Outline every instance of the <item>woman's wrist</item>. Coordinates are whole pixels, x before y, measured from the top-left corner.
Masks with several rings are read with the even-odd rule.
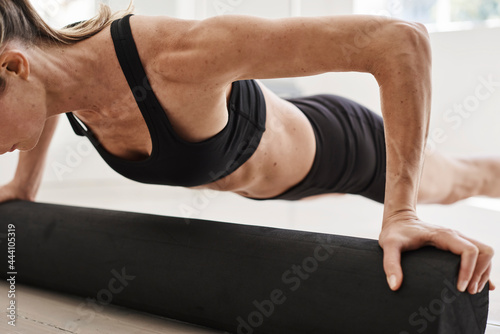
[[[9,183],[12,189],[18,196],[21,199],[32,201],[34,201],[37,193],[40,186],[40,180],[29,180],[18,177],[14,177],[14,179]]]
[[[383,220],[382,223],[382,229],[386,228],[388,226],[401,221],[410,219],[413,220],[419,220],[419,219],[415,210],[408,209],[408,210],[386,211],[384,210]]]
[[[386,193],[384,201],[384,207],[383,218],[384,222],[396,216],[406,215],[407,216],[411,215],[416,216],[416,211],[417,193],[414,186],[410,186],[409,184],[399,183],[398,187],[390,187],[389,180],[386,189]]]

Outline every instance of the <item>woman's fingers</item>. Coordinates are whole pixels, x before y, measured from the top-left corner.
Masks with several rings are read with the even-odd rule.
[[[488,269],[491,266],[489,261],[485,261],[481,259],[481,255],[479,255],[474,273],[470,281],[467,289],[469,293],[474,294],[482,290],[481,287],[482,280],[484,279],[485,282],[489,280],[489,273]]]
[[[390,288],[395,291],[401,286],[403,278],[402,268],[400,263],[401,259],[401,252],[416,249],[426,245],[431,245],[435,247],[461,256],[461,262],[458,276],[457,289],[462,292],[467,291],[472,294],[482,291],[489,280],[491,269],[491,262],[494,252],[492,248],[482,243],[462,235],[456,231],[424,223],[417,219],[401,219],[401,221],[393,222],[384,225],[383,229],[379,238],[379,243],[384,252],[384,268]],[[493,290],[496,286],[490,281],[490,289]]]
[[[446,229],[438,229],[434,234],[431,241],[431,244],[440,249],[451,251],[451,252],[461,256],[461,264],[458,278],[457,289],[462,292],[466,290],[470,283],[474,273],[476,272],[476,266],[480,252],[479,248],[473,243],[462,237],[455,231]],[[484,272],[487,268],[487,267],[481,268]]]
[[[389,286],[393,291],[398,290],[402,283],[403,275],[401,265],[401,249],[396,242],[389,242],[384,245],[383,252],[384,250],[383,260],[383,264]]]
[[[491,263],[481,278],[478,284],[478,288],[477,292],[482,292],[482,291],[484,288],[489,279],[489,277],[491,270]],[[491,288],[492,282],[491,284],[490,282],[490,290]]]
[[[459,233],[461,237],[476,245],[479,250],[479,254],[477,262],[475,271],[472,279],[469,285],[469,292],[473,294],[482,291],[486,283],[489,279],[490,274],[491,270],[491,261],[494,255],[494,251],[493,248],[476,240],[470,238]]]

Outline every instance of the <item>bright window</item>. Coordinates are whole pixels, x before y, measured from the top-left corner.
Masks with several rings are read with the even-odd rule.
[[[354,13],[359,14],[375,14],[386,15],[424,23],[432,30],[450,30],[465,29],[480,25],[500,25],[500,0],[354,0]]]

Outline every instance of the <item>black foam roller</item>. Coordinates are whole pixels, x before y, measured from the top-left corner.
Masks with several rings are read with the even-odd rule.
[[[388,287],[382,264],[383,253],[376,240],[372,240],[326,234],[127,212],[18,201],[0,204],[0,233],[6,234],[10,224],[15,225],[17,282],[89,298],[102,305],[111,303],[231,333],[302,334],[342,333],[401,334],[417,333],[464,334],[484,333],[488,310],[488,285],[480,294],[459,293],[456,287],[460,257],[429,247],[403,254],[404,283],[399,291],[393,293]],[[5,239],[0,243],[2,254],[7,254],[7,243]],[[7,268],[0,274],[9,277]]]

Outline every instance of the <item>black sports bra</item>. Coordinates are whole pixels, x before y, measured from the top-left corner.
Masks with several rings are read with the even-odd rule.
[[[130,14],[121,19],[114,21],[111,26],[111,33],[117,57],[132,92],[148,127],[152,142],[152,153],[147,159],[138,161],[126,160],[110,154],[98,141],[89,128],[85,129],[71,112],[66,114],[75,133],[80,136],[87,136],[106,163],[117,172],[127,178],[144,183],[191,187],[210,183],[229,175],[248,160],[256,150],[265,131],[266,113],[265,99],[257,83],[253,79],[233,82],[228,106],[229,120],[225,128],[214,136],[201,142],[188,142],[179,137],[174,130],[150,85],[137,51],[130,27]]]

